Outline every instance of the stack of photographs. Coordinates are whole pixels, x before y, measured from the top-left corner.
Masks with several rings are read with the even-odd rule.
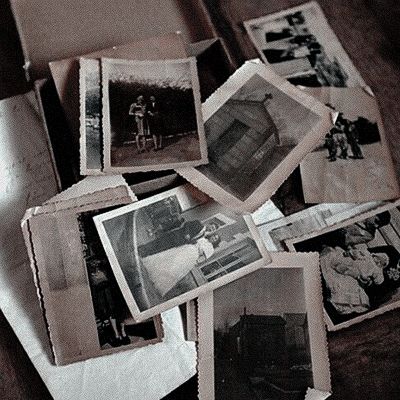
[[[57,363],[67,363],[125,349],[163,342],[162,313],[176,306],[182,307],[187,340],[198,341],[198,383],[200,400],[241,399],[301,400],[314,388],[327,394],[331,389],[326,330],[339,330],[400,305],[400,202],[400,189],[377,101],[334,34],[316,1],[243,23],[262,60],[247,60],[201,104],[200,86],[195,57],[188,57],[183,47],[164,53],[140,47],[139,57],[112,57],[112,52],[79,58],[80,149],[80,174],[97,176],[86,178],[96,190],[83,192],[68,190],[40,208],[30,210],[23,222],[25,237],[49,330]],[[114,175],[146,173],[169,170],[161,178],[150,174],[130,188],[123,178]],[[61,311],[63,304],[69,304],[72,313]]]

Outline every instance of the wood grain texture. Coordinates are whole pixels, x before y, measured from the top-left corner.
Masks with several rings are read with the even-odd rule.
[[[400,161],[400,143],[398,135],[400,124],[400,58],[399,54],[400,46],[400,2],[396,0],[319,0],[321,5],[332,27],[363,77],[376,93],[382,112],[385,127],[396,159]],[[352,400],[356,399],[371,400],[391,400],[400,398],[400,311],[395,311],[328,335],[333,388],[332,400]],[[243,28],[242,21],[301,4],[300,0],[203,0],[209,9],[213,21],[219,28],[219,34],[223,36],[235,62],[238,66],[247,58],[258,56]],[[51,397],[3,315],[0,313],[0,398],[6,400],[45,400]],[[7,0],[0,0],[0,99],[20,93],[29,88],[24,79],[23,59],[17,34]],[[168,399],[192,399],[197,386],[193,379],[186,387],[170,395]],[[195,18],[191,23],[198,23],[200,19]],[[400,162],[397,162],[397,171],[400,172]]]

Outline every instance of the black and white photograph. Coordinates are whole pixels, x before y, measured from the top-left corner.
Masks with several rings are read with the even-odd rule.
[[[400,216],[399,201],[390,204],[346,222],[314,234],[288,241],[288,249],[300,252],[318,252],[320,256],[320,263],[323,280],[324,305],[327,317],[327,325],[329,330],[337,330],[359,322],[400,306]]]
[[[321,88],[319,89],[306,89],[307,93],[311,94],[338,114],[335,124],[312,152],[305,157],[301,164],[301,175],[303,191],[306,203],[364,202],[382,200],[388,200],[400,197],[399,187],[389,148],[385,136],[378,105],[374,96],[368,91],[363,88]]]
[[[101,61],[102,73],[103,95],[104,171],[122,173],[172,169],[181,166],[197,166],[207,162],[207,149],[205,141],[196,63],[195,58],[172,60],[162,60],[142,61],[107,59],[103,57]]]
[[[81,174],[88,175],[100,174],[102,169],[103,140],[102,135],[102,102],[101,79],[100,60],[94,59],[86,59],[80,58],[80,65],[79,79],[80,85],[80,154],[81,160],[80,164]]]
[[[253,220],[257,227],[268,251],[288,251],[286,242],[291,239],[320,231],[326,228],[350,219],[354,217],[382,206],[386,202],[350,203],[323,203],[311,206],[302,210],[293,213],[285,214],[278,204],[270,200],[252,214]]]
[[[308,87],[330,86],[339,87],[353,87],[365,84],[359,73],[354,66],[329,25],[319,4],[313,1],[294,8],[288,9],[274,14],[243,22],[253,43],[264,61],[272,66],[278,74],[287,78],[291,83]]]
[[[186,185],[94,217],[95,223],[115,276],[131,312],[135,320],[141,321],[174,306],[192,299],[205,290],[210,290],[255,270],[269,262],[269,256],[261,242],[256,229],[249,216],[238,215],[223,207],[189,185]]]
[[[204,103],[203,108],[209,159],[209,164],[194,168],[177,169],[178,173],[221,203],[245,211],[253,211],[267,200],[284,181],[296,166],[324,135],[324,130],[332,127],[331,110],[310,96],[305,97],[303,93],[275,74],[269,67],[257,62],[247,62],[216,92]]]
[[[95,316],[99,342],[101,350],[106,349],[115,348],[152,341],[157,342],[162,333],[161,320],[159,317],[140,323],[135,322],[128,308],[116,281],[105,252],[102,245],[93,221],[93,217],[108,210],[101,210],[89,211],[78,214],[78,218],[85,262],[86,266]]]
[[[282,254],[273,254],[273,260],[270,265],[216,290],[211,294],[205,294],[199,297],[199,394],[208,399],[253,400],[265,399],[272,400],[304,400],[308,387],[314,387],[320,390],[330,390],[329,363],[322,308],[322,304],[318,303],[319,295],[311,299],[306,293],[318,293],[319,278],[318,259],[315,255],[302,255],[297,261],[295,255]],[[208,355],[210,362],[204,361]]]

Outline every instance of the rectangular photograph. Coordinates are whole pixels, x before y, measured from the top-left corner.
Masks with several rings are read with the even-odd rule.
[[[236,214],[212,200],[188,184],[162,193],[121,208],[96,216],[94,220],[118,283],[135,320],[141,321],[168,309],[197,297],[199,293],[215,288],[257,269],[269,262],[269,256],[261,242],[258,232],[250,217]]]
[[[328,330],[337,330],[360,322],[400,306],[400,216],[399,201],[397,201],[320,232],[291,240],[287,243],[289,250],[301,252],[318,252],[320,256],[320,264],[323,280],[323,288],[324,304]]]
[[[257,61],[249,61],[234,73],[203,105],[204,118],[209,160],[209,164],[194,168],[180,168],[176,171],[194,185],[224,205],[243,211],[252,212],[268,200],[296,167],[309,151],[313,149],[333,124],[331,110],[312,97],[295,88],[289,83],[275,74],[271,68]]]
[[[103,248],[93,220],[93,216],[132,201],[129,195],[117,200],[100,201],[95,204],[78,205],[76,200],[75,206],[62,209],[62,203],[58,203],[59,211],[44,214],[36,209],[32,211],[34,215],[24,221],[23,228],[26,242],[32,251],[31,261],[47,324],[56,364],[61,365],[113,353],[119,351],[136,348],[160,342],[163,336],[163,329],[160,315],[139,323],[134,320],[123,297]],[[113,187],[110,192],[116,193]]]
[[[328,353],[323,314],[318,258],[317,254],[297,255],[280,253],[272,255],[272,261],[270,265],[216,290],[199,296],[199,399],[216,400],[224,399],[237,400],[257,400],[261,399],[276,400],[304,400],[308,387],[330,392],[330,377]]]
[[[321,8],[317,2],[313,1],[293,8],[244,22],[245,27],[255,47],[264,61],[272,66],[279,75],[287,78],[291,83],[308,87],[333,86],[338,87],[349,87],[364,86],[365,83],[345,51],[329,24]]]
[[[102,173],[103,137],[102,132],[102,101],[101,78],[101,69],[100,60],[96,59],[85,59],[81,58],[79,61],[80,66],[79,73],[80,107],[80,171],[82,175],[96,175]]]
[[[364,202],[382,200],[388,200],[400,197],[399,188],[395,170],[386,138],[377,102],[372,93],[363,88],[312,88],[304,90],[326,105],[339,113],[335,124],[312,152],[305,157],[300,166],[303,191],[306,203]]]
[[[286,196],[282,198],[278,196],[273,196],[273,200],[269,200],[255,212],[252,215],[253,220],[259,230],[261,236],[268,251],[288,251],[286,242],[291,239],[313,233],[347,220],[361,214],[382,206],[386,202],[350,203],[325,203],[314,205],[310,205],[306,208],[293,212],[285,207]]]
[[[170,169],[186,166],[197,166],[207,162],[207,148],[205,140],[196,63],[195,58],[145,61],[121,60],[102,58],[103,112],[104,154],[104,172],[123,173]]]

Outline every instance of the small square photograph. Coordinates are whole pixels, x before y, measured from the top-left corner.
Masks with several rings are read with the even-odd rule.
[[[309,386],[328,391],[330,387],[329,364],[322,306],[318,301],[320,297],[318,257],[305,255],[296,261],[296,255],[273,254],[273,260],[270,265],[225,286],[199,297],[199,390],[200,398],[212,399],[253,400],[265,399],[278,400],[303,400]],[[306,256],[308,260],[307,265],[302,265]]]
[[[288,241],[288,249],[300,252],[318,252],[320,256],[320,264],[323,280],[323,293],[328,329],[337,330],[354,324],[400,306],[400,216],[399,201],[345,222],[315,234],[308,235]]]
[[[80,170],[82,175],[90,175],[101,174],[102,166],[103,143],[102,126],[102,102],[101,79],[100,60],[94,59],[86,59],[80,58],[79,82],[80,90]]]
[[[134,320],[128,308],[117,283],[96,229],[93,219],[94,216],[107,211],[106,209],[83,212],[77,215],[87,273],[95,317],[99,343],[101,350],[124,347],[129,345],[136,347],[141,344],[146,344],[155,343],[161,340],[162,334],[161,318],[159,316],[155,318],[139,323]]]
[[[334,125],[313,151],[305,157],[300,166],[303,191],[306,203],[368,202],[369,201],[388,200],[400,197],[398,181],[383,127],[378,105],[374,96],[363,88],[312,88],[305,91],[315,97],[333,110],[339,113]]]
[[[183,177],[221,203],[245,211],[253,211],[267,201],[304,157],[324,135],[324,130],[332,127],[331,110],[310,96],[306,95],[278,76],[268,66],[255,62],[247,62],[216,92],[203,104],[203,110],[209,160],[209,164],[194,168],[186,168],[177,170]]]
[[[291,83],[308,87],[333,86],[338,87],[352,87],[365,85],[358,71],[352,63],[326,19],[322,10],[317,2],[313,1],[287,10],[244,22],[247,31],[253,43],[264,61],[272,66],[278,74],[289,79]]]
[[[180,166],[197,166],[207,162],[207,154],[202,117],[198,77],[195,58],[173,60],[139,61],[121,60],[102,58],[103,106],[104,154],[104,172],[123,173],[170,169]]]
[[[257,231],[249,216],[238,215],[225,208],[193,188],[187,185],[163,193],[118,209],[96,216],[94,220],[102,242],[122,292],[135,320],[140,321],[194,298],[203,291],[212,289],[255,270],[269,262],[269,256],[262,244]]]

